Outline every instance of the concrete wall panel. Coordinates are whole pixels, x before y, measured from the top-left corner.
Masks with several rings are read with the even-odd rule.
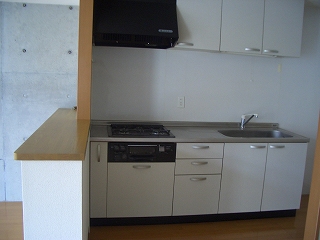
[[[1,13],[0,20],[0,50],[2,60],[0,64],[1,70],[1,86],[0,96],[2,100],[0,109],[1,113],[0,122],[2,129],[0,141],[0,200],[13,201],[22,201],[21,186],[21,163],[13,159],[13,153],[45,120],[59,108],[71,108],[76,105],[77,77],[78,22],[79,12],[79,6],[70,7],[62,5],[29,4],[0,2],[0,9]]]
[[[0,2],[0,201],[4,201],[5,199],[5,193],[4,174],[4,169],[3,150],[3,122],[2,101],[2,55],[3,57],[2,50],[2,35],[3,37],[2,30],[3,15],[2,8],[2,2]]]
[[[4,16],[3,53],[6,58],[3,64],[3,72],[77,72],[78,22],[79,7],[72,7],[71,11],[68,6],[45,5],[33,4],[28,4],[24,7],[23,3],[3,3]]]

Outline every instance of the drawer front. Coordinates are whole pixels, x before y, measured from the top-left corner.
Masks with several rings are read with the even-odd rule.
[[[177,146],[177,158],[223,158],[223,149],[224,143],[178,143]]]
[[[219,195],[220,187],[220,183],[221,175],[186,175],[182,176],[176,176],[175,179],[174,195],[173,206],[173,216],[182,215],[188,215],[211,214],[216,214],[218,210]]]
[[[176,175],[183,174],[221,174],[222,164],[222,159],[202,159],[198,158],[200,159],[177,159],[176,162],[175,173]]]

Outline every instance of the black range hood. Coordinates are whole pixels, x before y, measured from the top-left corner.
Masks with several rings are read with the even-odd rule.
[[[166,49],[174,46],[178,39],[178,29],[176,7],[176,0],[94,0],[94,15],[93,38],[94,44],[97,46],[110,46],[127,47],[150,48]]]

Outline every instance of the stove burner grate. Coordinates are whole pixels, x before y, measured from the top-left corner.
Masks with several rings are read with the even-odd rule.
[[[174,137],[172,133],[162,125],[158,124],[154,125],[155,124],[111,124],[111,137]]]

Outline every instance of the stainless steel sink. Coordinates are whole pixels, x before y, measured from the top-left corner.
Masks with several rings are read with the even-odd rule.
[[[290,135],[278,130],[238,130],[234,129],[232,130],[218,130],[218,132],[228,137],[247,138],[289,138],[294,136]]]

